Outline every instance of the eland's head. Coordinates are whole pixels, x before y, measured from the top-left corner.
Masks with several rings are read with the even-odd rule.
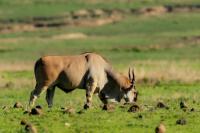
[[[129,84],[127,88],[123,88],[124,92],[124,100],[129,103],[136,102],[137,100],[138,93],[135,86],[135,77],[134,70],[130,68],[129,69],[128,76],[129,80]]]

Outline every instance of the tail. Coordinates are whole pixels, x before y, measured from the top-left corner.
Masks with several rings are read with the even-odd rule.
[[[41,71],[40,72],[41,68],[41,66],[42,68],[44,64],[43,63],[42,58],[41,58],[37,60],[34,67],[34,71],[36,82],[38,78],[37,77],[37,76]]]

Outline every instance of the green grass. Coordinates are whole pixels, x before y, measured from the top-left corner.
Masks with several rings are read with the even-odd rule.
[[[24,127],[20,125],[21,119],[25,119],[35,125],[40,132],[47,132],[51,133],[58,132],[91,132],[104,133],[115,132],[131,132],[152,133],[161,120],[166,126],[168,133],[186,133],[190,132],[194,133],[199,132],[200,127],[199,110],[199,98],[200,64],[200,47],[199,42],[200,26],[199,28],[200,16],[198,12],[189,12],[187,13],[168,13],[156,16],[131,15],[127,16],[117,23],[94,27],[80,26],[70,26],[59,28],[47,28],[24,32],[23,31],[0,34],[0,124],[0,133],[8,133],[25,132]],[[117,104],[114,112],[103,111],[100,107],[101,103],[96,95],[93,99],[93,108],[81,114],[76,113],[72,115],[62,113],[60,107],[66,106],[67,107],[72,106],[77,112],[82,109],[85,99],[85,90],[77,90],[71,93],[65,94],[57,88],[54,102],[54,106],[51,110],[47,108],[44,94],[36,103],[42,105],[44,113],[42,116],[30,116],[24,113],[24,109],[12,109],[15,102],[19,101],[25,106],[27,105],[30,93],[35,84],[33,70],[33,65],[36,60],[44,55],[60,55],[79,54],[86,51],[97,52],[107,58],[113,65],[117,69],[122,72],[130,66],[134,66],[136,71],[137,87],[140,94],[138,104],[142,107],[141,111],[134,113],[127,112],[129,106],[122,108]],[[62,15],[69,11],[73,11],[81,9],[92,9],[101,8],[110,9],[117,8],[122,9],[155,6],[169,4],[199,4],[199,0],[134,0],[127,4],[127,1],[119,1],[111,0],[105,1],[75,0],[71,1],[63,0],[34,0],[30,1],[24,0],[0,0],[0,20],[17,20],[39,16],[49,16]],[[53,39],[53,36],[71,33],[83,33],[89,37],[82,39]],[[179,108],[179,104],[182,99],[187,102],[189,109],[194,108],[194,112],[187,111],[185,112]],[[154,109],[159,100],[163,101],[169,106],[169,110],[163,109]],[[176,124],[176,120],[183,117],[187,120],[187,124],[182,126]],[[144,117],[141,119],[137,118],[140,113]],[[3,107],[8,105],[9,109],[4,110]],[[24,69],[26,65],[30,65],[28,69]],[[64,125],[69,122],[70,127]],[[189,77],[189,81],[185,80]]]
[[[171,85],[167,84],[162,85],[153,87],[149,86],[138,86],[140,93],[138,104],[142,107],[141,111],[134,113],[126,112],[130,106],[126,106],[125,108],[120,108],[120,105],[116,105],[115,112],[110,112],[104,111],[98,106],[102,105],[95,95],[94,99],[93,108],[81,114],[76,113],[71,115],[62,113],[60,107],[66,106],[67,107],[72,106],[77,112],[82,109],[84,103],[85,95],[85,91],[77,90],[68,94],[64,94],[61,90],[56,90],[56,93],[54,101],[54,106],[51,110],[47,109],[44,96],[40,97],[40,99],[36,102],[44,107],[44,114],[40,116],[31,116],[24,114],[22,109],[16,109],[12,108],[15,102],[15,101],[19,101],[26,105],[29,97],[30,89],[26,88],[20,91],[14,90],[1,90],[0,97],[0,106],[10,106],[11,108],[6,110],[0,109],[1,117],[0,122],[2,123],[1,127],[3,127],[0,132],[24,132],[24,127],[20,125],[20,121],[24,119],[30,122],[35,125],[40,132],[57,132],[55,131],[64,132],[134,132],[154,132],[154,129],[160,121],[163,121],[167,129],[167,132],[185,133],[190,132],[198,132],[200,122],[198,117],[199,115],[199,101],[198,97],[199,91],[198,85],[189,85],[185,84],[181,85],[175,84]],[[159,100],[165,101],[163,102],[170,107],[168,110],[164,109],[155,109],[156,105]],[[182,111],[179,107],[180,100],[184,100],[188,104],[189,108],[186,112]],[[176,124],[176,120],[180,118],[185,118],[188,124],[181,126]],[[193,112],[188,111],[192,108],[196,110]],[[138,118],[140,114],[144,117],[142,119]],[[71,126],[65,126],[65,123],[69,123]],[[148,108],[143,105],[148,105]]]

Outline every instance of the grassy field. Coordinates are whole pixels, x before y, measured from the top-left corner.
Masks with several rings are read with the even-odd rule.
[[[20,125],[20,121],[24,119],[35,125],[39,133],[46,132],[50,133],[59,132],[92,132],[102,133],[107,132],[137,132],[152,133],[157,125],[162,121],[165,125],[168,133],[198,133],[200,129],[200,110],[199,106],[200,102],[199,96],[200,92],[200,26],[199,28],[200,17],[199,12],[175,12],[155,15],[127,15],[118,22],[100,26],[69,26],[57,28],[42,28],[30,31],[17,31],[5,33],[0,33],[0,124],[0,133],[8,133],[25,132],[24,126]],[[122,109],[121,104],[115,106],[115,110],[111,112],[102,110],[100,106],[102,104],[96,95],[93,100],[93,108],[80,114],[78,113],[84,105],[85,91],[81,90],[77,90],[69,94],[65,94],[57,88],[53,108],[48,110],[44,95],[36,102],[43,107],[44,114],[40,116],[30,116],[27,114],[23,114],[24,109],[18,109],[12,108],[16,101],[21,102],[25,107],[28,103],[29,95],[35,84],[33,72],[33,68],[35,60],[44,55],[58,55],[79,54],[87,51],[96,52],[107,58],[113,65],[116,70],[126,73],[130,66],[135,68],[136,78],[136,86],[139,92],[139,98],[137,104],[141,106],[141,110],[135,113],[128,112],[129,104]],[[82,9],[93,9],[97,8],[114,9],[135,9],[145,7],[180,4],[185,5],[192,5],[199,4],[198,0],[175,0],[172,2],[169,0],[148,0],[120,1],[108,0],[107,2],[92,0],[75,0],[71,1],[59,0],[41,0],[23,1],[0,0],[0,18],[1,22],[5,20],[12,20],[16,23],[21,19],[25,19],[38,16],[51,16],[62,15],[69,11],[74,11]],[[61,107],[72,107],[76,110],[74,114],[63,114]],[[62,38],[57,36],[66,36],[69,34],[81,34],[85,36],[73,39]],[[163,101],[170,109],[160,109],[155,107],[159,101]],[[186,111],[181,110],[179,103],[184,100],[188,106]],[[177,125],[176,121],[181,118],[187,119],[186,125]],[[193,107],[195,111],[190,111]],[[8,107],[5,110],[4,106]]]
[[[198,97],[199,91],[198,85],[162,85],[154,87],[146,86],[140,86],[140,95],[138,103],[141,106],[142,110],[136,113],[131,113],[127,111],[129,107],[122,108],[118,105],[113,112],[102,111],[100,107],[100,102],[95,96],[94,99],[93,108],[81,114],[76,113],[71,115],[62,113],[60,107],[66,106],[75,108],[76,112],[80,111],[84,102],[83,100],[85,96],[83,91],[75,91],[69,94],[64,94],[60,90],[56,90],[55,101],[55,107],[49,111],[46,107],[46,104],[43,97],[37,102],[44,107],[44,114],[40,116],[31,116],[24,114],[22,109],[12,109],[1,110],[1,132],[24,132],[24,127],[20,125],[21,118],[30,122],[36,126],[39,132],[83,132],[140,132],[144,133],[149,132],[154,132],[154,129],[159,123],[161,120],[165,124],[168,132],[184,133],[193,132],[198,132],[200,122],[198,117],[199,115],[199,102],[200,102]],[[12,105],[16,100],[20,101],[25,105],[28,98],[29,89],[25,87],[22,91],[11,90],[6,90],[0,94],[1,97],[0,102],[1,105]],[[189,106],[189,110],[194,107],[195,111],[193,112],[187,111],[185,112],[179,108],[179,103],[182,100],[186,101]],[[169,109],[155,109],[158,100],[162,100],[163,102],[169,106]],[[181,118],[185,118],[187,120],[187,124],[182,126],[180,125],[176,125],[176,121]],[[69,123],[71,126],[65,126],[65,123]],[[137,117],[142,114],[142,118]]]

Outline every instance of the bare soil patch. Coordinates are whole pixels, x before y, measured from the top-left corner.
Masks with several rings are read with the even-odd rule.
[[[66,39],[83,39],[87,38],[87,35],[82,33],[68,33],[70,34],[66,34],[56,35],[51,38],[61,40]]]
[[[24,71],[33,70],[34,66],[34,62],[1,62],[0,67],[0,72],[5,71]]]
[[[165,6],[148,7],[137,9],[87,9],[83,9],[75,11],[69,12],[65,12],[64,14],[55,16],[35,16],[31,18],[15,19],[0,20],[0,33],[18,32],[21,31],[30,31],[35,30],[39,28],[50,28],[54,27],[73,26],[100,26],[102,25],[115,23],[121,20],[125,17],[123,16],[132,15],[151,15],[149,16],[155,15],[159,15],[167,13],[188,12],[200,12],[200,5],[163,5]]]
[[[199,44],[200,42],[200,36],[191,36],[189,37],[183,37],[182,39],[186,42],[191,42],[197,44]]]
[[[135,13],[145,15],[158,15],[168,12],[168,9],[166,7],[162,6],[158,6],[158,7],[143,8],[140,9],[135,11]]]

